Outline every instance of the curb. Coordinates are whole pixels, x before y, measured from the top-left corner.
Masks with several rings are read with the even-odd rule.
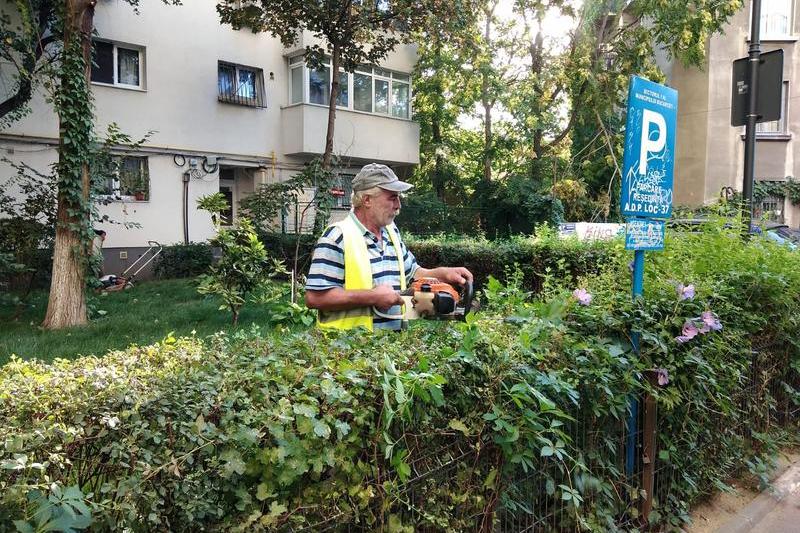
[[[786,498],[796,493],[800,484],[800,460],[796,459],[774,480],[770,487],[759,495],[725,524],[716,530],[719,532],[732,533],[748,533]]]

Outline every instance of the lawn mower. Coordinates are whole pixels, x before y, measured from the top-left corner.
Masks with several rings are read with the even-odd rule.
[[[106,292],[113,292],[123,290],[127,290],[133,287],[136,276],[158,256],[162,250],[162,245],[155,241],[148,241],[148,249],[137,258],[120,276],[112,275],[106,275],[100,278],[101,285],[100,290]]]

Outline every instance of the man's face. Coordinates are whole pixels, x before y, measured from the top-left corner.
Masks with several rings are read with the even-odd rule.
[[[370,213],[375,223],[380,227],[384,227],[392,223],[395,217],[399,214],[401,206],[400,193],[380,189],[380,193],[370,196]]]

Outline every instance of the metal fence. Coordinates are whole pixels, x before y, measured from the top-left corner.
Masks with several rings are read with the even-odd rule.
[[[402,524],[413,524],[416,532],[440,531],[523,532],[559,533],[583,530],[586,525],[555,487],[576,483],[564,463],[547,457],[538,459],[538,463],[526,473],[520,468],[510,470],[492,490],[485,488],[484,479],[492,467],[496,467],[499,450],[490,443],[438,442],[435,436],[410,436],[404,444],[409,453],[412,477],[390,497],[377,498],[373,516],[396,515]],[[573,448],[579,450],[588,475],[583,481],[583,507],[602,503],[607,524],[594,524],[595,528],[631,531],[662,526],[663,510],[675,509],[680,503],[674,490],[676,481],[699,474],[682,472],[676,461],[662,459],[659,453],[661,441],[679,438],[680,427],[669,427],[656,411],[656,402],[651,398],[639,397],[636,430],[631,433],[630,422],[607,415],[595,416],[591,405],[583,404],[569,411],[573,419],[564,429],[572,440]],[[765,433],[776,427],[794,427],[800,413],[797,396],[800,385],[799,373],[790,368],[790,347],[776,345],[767,341],[756,343],[751,364],[744,374],[746,379],[731,401],[737,408],[734,417],[720,417],[717,427],[708,428],[703,441],[695,444],[712,461],[716,460],[727,475],[734,475],[744,466],[717,453],[714,435],[737,436],[757,449],[759,444],[753,433]],[[460,499],[450,502],[451,516],[458,516],[458,526],[437,524],[427,511],[438,496],[436,490],[457,477],[471,490]],[[363,532],[383,529],[346,509],[308,527],[295,529],[285,526],[286,531],[322,531]],[[604,489],[586,490],[591,478],[604,482]],[[373,486],[380,492],[382,480],[374,480]]]

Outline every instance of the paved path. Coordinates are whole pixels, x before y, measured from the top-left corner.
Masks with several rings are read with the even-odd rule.
[[[773,483],[773,488],[759,495],[720,527],[716,531],[720,533],[800,533],[800,460],[794,460],[785,472],[778,477]]]

